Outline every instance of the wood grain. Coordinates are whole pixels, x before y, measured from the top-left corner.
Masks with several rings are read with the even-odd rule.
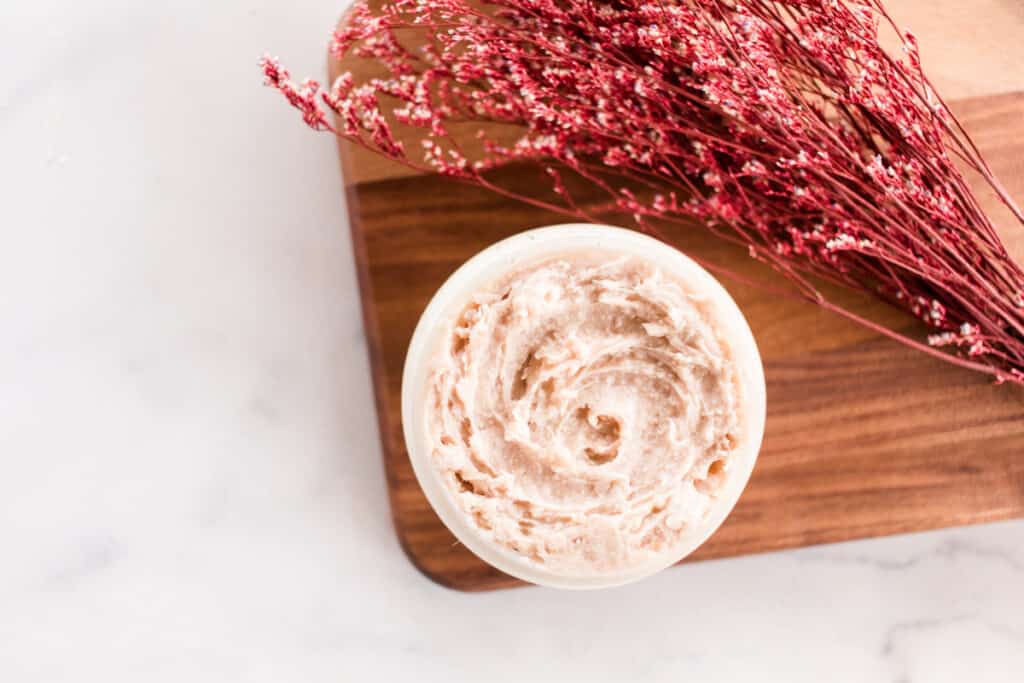
[[[690,559],[697,560],[1024,516],[1024,389],[993,385],[984,378],[917,353],[812,306],[778,298],[750,286],[724,282],[749,320],[763,354],[768,386],[768,419],[764,445],[750,484],[726,524]],[[561,217],[434,176],[409,176],[404,170],[379,164],[367,169],[362,156],[343,143],[340,147],[394,524],[399,540],[413,563],[431,579],[455,589],[480,591],[520,584],[485,564],[459,544],[431,510],[414,477],[404,446],[400,418],[400,379],[406,348],[417,320],[435,290],[458,265],[489,244],[524,229],[563,221]],[[953,106],[1012,195],[1024,198],[1024,92],[957,101]],[[680,230],[674,240],[684,251],[746,274],[764,275],[746,255],[698,230]],[[1024,255],[1024,236],[989,192],[980,192],[983,205],[996,218],[1015,253]],[[843,302],[857,310],[918,332],[907,318],[877,302],[846,294]],[[500,172],[502,184],[530,189],[539,183],[535,170],[514,166]],[[345,65],[331,64],[335,73]]]

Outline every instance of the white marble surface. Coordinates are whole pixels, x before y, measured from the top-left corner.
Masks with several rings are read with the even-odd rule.
[[[0,297],[0,679],[6,683],[65,681],[360,681],[364,680],[611,681],[1020,681],[1024,676],[1024,521],[687,566],[623,590],[586,594],[530,589],[481,595],[456,594],[425,581],[405,560],[391,532],[369,388],[367,365],[333,143],[300,127],[294,114],[260,86],[255,60],[266,48],[285,57],[296,73],[320,73],[323,42],[339,6],[330,0],[145,3],[123,1],[7,0],[0,5],[0,196],[3,202]]]

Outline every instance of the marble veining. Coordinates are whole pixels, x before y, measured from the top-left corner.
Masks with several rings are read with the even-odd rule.
[[[0,80],[0,234],[0,625],[0,682],[107,681],[575,681],[904,681],[910,683],[1020,681],[1024,663],[1024,520],[690,565],[622,589],[586,594],[527,589],[468,596],[429,583],[407,562],[392,533],[335,150],[329,140],[306,131],[276,97],[260,88],[256,60],[266,49],[285,57],[296,73],[322,73],[327,34],[342,4],[325,0],[140,3],[125,0],[0,2],[0,53],[11,77]],[[934,14],[947,17],[963,3],[941,0]],[[1010,0],[985,0],[984,7],[1016,7]]]
[[[811,561],[815,561],[840,564],[852,564],[868,566],[887,571],[911,569],[925,562],[941,559],[951,561],[961,557],[972,557],[1000,563],[1018,572],[1024,572],[1024,560],[1020,559],[1024,547],[1001,548],[992,546],[984,546],[973,543],[969,538],[946,538],[925,552],[895,559],[873,556],[865,554],[843,552],[837,549],[830,552],[811,556]]]

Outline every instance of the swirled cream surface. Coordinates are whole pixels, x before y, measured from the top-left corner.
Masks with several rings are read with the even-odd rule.
[[[483,539],[563,576],[621,572],[657,559],[700,523],[726,485],[737,440],[741,389],[726,341],[717,336],[708,302],[642,259],[596,252],[561,255],[518,270],[472,298],[452,321],[433,359],[428,387],[425,427],[434,465],[455,503]]]

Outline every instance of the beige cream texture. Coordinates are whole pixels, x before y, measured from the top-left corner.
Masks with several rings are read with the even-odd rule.
[[[739,425],[740,387],[726,341],[717,336],[708,302],[642,259],[594,252],[559,256],[514,272],[475,297],[450,322],[430,367],[425,428],[434,466],[450,496],[482,538],[554,573],[570,576],[613,574],[658,561],[704,519],[729,478]]]

